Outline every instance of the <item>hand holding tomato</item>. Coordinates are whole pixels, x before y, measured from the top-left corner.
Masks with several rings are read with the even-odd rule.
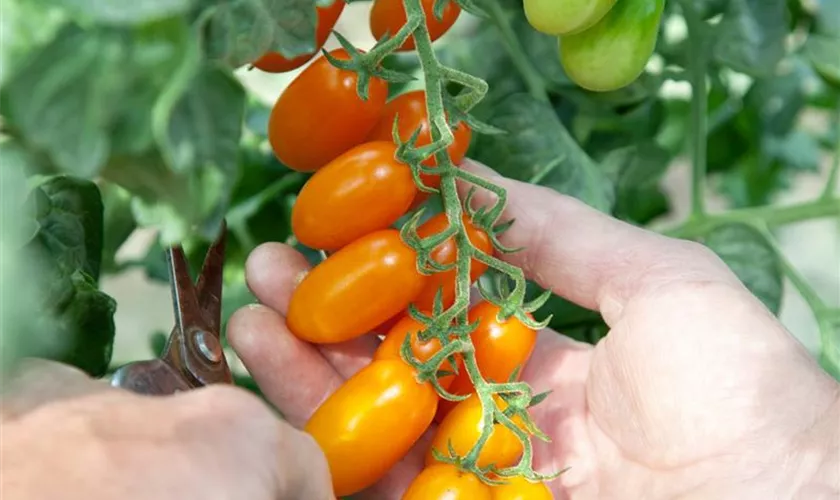
[[[596,347],[581,344],[548,330],[542,331],[521,376],[537,392],[552,390],[550,397],[529,411],[536,422],[552,442],[534,441],[535,469],[545,473],[571,468],[548,485],[556,498],[714,498],[719,499],[828,498],[840,491],[837,476],[836,423],[840,417],[840,389],[715,254],[700,245],[671,239],[625,224],[547,188],[507,180],[481,166],[466,160],[461,166],[507,189],[509,201],[505,217],[518,221],[500,237],[504,245],[527,249],[504,257],[541,285],[584,307],[599,310],[612,330]],[[282,244],[266,244],[254,251],[247,264],[248,285],[263,305],[248,307],[235,314],[229,322],[228,339],[267,396],[292,424],[302,428],[325,399],[352,376],[368,365],[380,341],[369,334],[344,343],[314,346],[291,335],[285,321],[292,289],[308,265],[302,255]],[[424,468],[424,456],[437,429],[434,423],[414,448],[361,497],[397,500]],[[387,436],[368,442],[370,449],[389,445]],[[508,488],[500,498],[531,498]],[[462,484],[462,476],[440,468]],[[489,201],[479,195],[477,204]],[[346,466],[356,466],[352,456]]]

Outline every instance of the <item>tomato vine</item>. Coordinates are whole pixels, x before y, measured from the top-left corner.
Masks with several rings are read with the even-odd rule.
[[[447,271],[452,268],[436,263],[431,252],[445,241],[453,237],[457,250],[454,304],[445,309],[438,295],[431,315],[425,314],[412,305],[408,313],[427,327],[417,335],[422,343],[435,339],[442,345],[440,351],[425,362],[418,361],[412,352],[411,339],[407,337],[400,351],[405,360],[418,370],[420,380],[431,382],[443,399],[459,402],[468,396],[451,394],[439,384],[438,376],[443,364],[453,362],[453,356],[460,355],[483,409],[483,431],[472,448],[463,456],[435,455],[442,461],[456,463],[465,470],[471,471],[488,483],[498,483],[477,466],[478,457],[498,422],[508,428],[522,441],[524,451],[517,466],[491,471],[499,477],[523,476],[533,480],[542,480],[557,476],[537,474],[533,469],[531,435],[548,440],[530,419],[526,409],[543,398],[535,398],[530,387],[522,382],[491,383],[484,379],[478,366],[470,336],[473,326],[467,320],[471,286],[470,267],[473,259],[501,273],[513,282],[512,290],[499,296],[482,290],[485,299],[501,306],[498,319],[503,321],[513,316],[530,328],[542,329],[551,318],[538,322],[529,315],[548,299],[550,291],[530,302],[525,301],[526,281],[523,271],[476,247],[468,236],[463,217],[465,211],[475,225],[489,235],[496,251],[506,253],[518,250],[506,248],[499,241],[497,235],[509,227],[508,223],[498,223],[506,202],[505,189],[454,165],[448,151],[455,138],[451,127],[463,118],[477,132],[494,132],[491,128],[470,118],[467,113],[486,95],[488,86],[483,80],[441,64],[434,53],[426,15],[420,0],[403,0],[408,22],[392,37],[383,37],[367,54],[362,54],[339,34],[338,39],[351,56],[351,61],[339,61],[325,54],[333,65],[341,69],[354,71],[359,75],[357,91],[361,99],[367,99],[367,82],[374,75],[389,81],[404,81],[406,77],[379,69],[380,60],[401,48],[409,37],[413,37],[424,79],[427,115],[430,123],[431,142],[418,148],[415,144],[419,130],[405,142],[398,134],[398,116],[394,123],[393,138],[398,147],[396,157],[411,168],[418,189],[425,192],[440,192],[449,227],[439,233],[422,238],[416,232],[424,209],[420,208],[401,228],[401,237],[417,254],[418,269],[424,274]],[[475,208],[471,205],[476,187],[492,192],[497,198],[492,206]],[[435,175],[440,178],[439,190],[424,185],[420,174]],[[453,97],[445,90],[445,83],[458,83],[466,91]],[[463,201],[459,194],[458,181],[473,185]],[[509,403],[508,410],[502,411],[493,397],[502,394]],[[525,419],[525,430],[512,421],[514,415]],[[422,163],[429,157],[435,157],[436,166],[430,167]],[[466,9],[475,8],[471,5],[461,5]],[[501,286],[499,291],[507,290],[507,286]]]

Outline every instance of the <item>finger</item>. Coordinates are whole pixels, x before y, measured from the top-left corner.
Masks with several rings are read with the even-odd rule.
[[[268,243],[260,246],[251,253],[246,264],[246,276],[249,286],[260,302],[285,315],[295,285],[310,268],[304,256],[288,245],[276,243]],[[364,336],[348,342],[337,344],[318,346],[324,357],[332,364],[343,377],[348,378],[370,362],[378,342],[373,336]]]
[[[15,372],[11,373],[8,385],[4,390],[0,411],[4,418],[15,418],[44,404],[58,400],[75,398],[112,389],[106,380],[92,379],[83,371],[71,366],[53,361],[38,359],[27,359],[20,362]]]
[[[275,405],[289,422],[301,428],[321,403],[343,383],[344,379],[326,359],[310,344],[296,338],[289,331],[282,316],[265,306],[247,306],[235,313],[229,320],[227,335],[230,343],[267,398]]]
[[[290,299],[295,286],[310,268],[308,261],[302,254],[290,246],[279,243],[265,243],[253,250],[246,261],[246,280],[249,287],[259,301],[283,315],[287,313]]]
[[[628,300],[641,292],[680,281],[724,282],[737,286],[743,286],[729,269],[713,252],[696,243],[670,238],[625,223],[600,212],[574,198],[557,193],[551,189],[504,178],[485,166],[465,159],[462,168],[492,181],[507,190],[508,202],[503,219],[516,219],[511,228],[500,236],[500,242],[511,247],[525,247],[522,251],[504,256],[505,260],[522,268],[526,275],[545,288],[584,307],[600,310],[608,324],[615,324]],[[475,206],[492,203],[495,195],[483,190],[475,195]]]
[[[380,342],[372,333],[349,341],[336,344],[328,344],[317,346],[320,352],[335,368],[344,378],[349,378],[371,362],[372,358],[377,346]]]
[[[550,329],[545,329],[538,333],[537,343],[532,355],[522,370],[522,380],[528,382],[536,395],[550,390],[548,399],[530,408],[529,413],[542,430],[551,437],[550,443],[536,438],[533,442],[534,464],[538,472],[549,473],[561,470],[572,462],[576,466],[559,477],[555,486],[561,484],[565,487],[571,487],[591,478],[595,465],[589,437],[586,387],[589,376],[593,350],[593,346],[563,336]]]
[[[215,491],[211,495],[244,498],[312,499],[325,500],[333,498],[328,468],[325,457],[311,436],[276,418],[264,402],[250,393],[241,389],[223,385],[216,385],[176,396],[166,409],[171,419],[176,419],[176,427],[183,429],[177,436],[186,442],[184,448],[193,447],[196,451],[206,450],[209,436],[214,436],[212,453],[193,456],[194,460],[207,460],[213,465],[204,469],[219,471],[213,478],[216,485],[231,489],[230,493]]]

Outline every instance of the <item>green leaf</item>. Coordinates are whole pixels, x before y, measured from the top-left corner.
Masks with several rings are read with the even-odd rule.
[[[616,200],[613,214],[621,219],[643,224],[667,212],[669,208],[669,202],[660,189],[659,184],[671,161],[671,156],[668,151],[652,142],[645,142],[611,151],[601,162],[601,167],[612,177],[616,187]]]
[[[44,151],[61,171],[78,174],[83,177],[92,177],[99,171],[109,154],[110,142],[107,131],[107,121],[115,76],[99,75],[105,59],[116,54],[108,54],[113,46],[106,36],[89,35],[75,27],[63,29],[54,41],[32,56],[28,65],[15,74],[4,90],[2,110],[11,127],[24,136],[29,144]]]
[[[759,298],[769,310],[776,314],[780,311],[783,290],[782,271],[774,249],[761,232],[746,224],[727,224],[718,227],[699,240],[719,255],[751,292]]]
[[[516,94],[502,101],[495,109],[490,124],[506,131],[506,134],[494,136],[478,136],[473,156],[478,160],[484,162],[505,176],[524,181],[533,181],[579,199],[601,211],[610,212],[614,199],[613,186],[601,170],[574,140],[556,116],[550,104],[539,101],[526,94]]]
[[[805,54],[808,58],[815,69],[826,81],[835,86],[840,87],[840,34],[836,33],[832,35],[824,35],[811,33],[805,43],[804,48]]]
[[[560,62],[557,37],[542,33],[534,29],[528,22],[520,3],[505,11],[513,30],[523,47],[525,53],[532,64],[553,89],[563,89],[580,88],[569,79]]]
[[[317,23],[316,0],[234,0],[225,2],[217,0],[210,20],[207,43],[207,50],[210,58],[222,60],[232,67],[238,67],[254,61],[269,50],[277,51],[288,58],[316,52],[315,28]]]
[[[478,119],[486,121],[494,114],[496,104],[514,93],[525,91],[525,86],[506,50],[495,27],[487,21],[482,21],[468,37],[459,37],[437,48],[436,55],[441,63],[485,80],[489,86],[487,95],[472,112]],[[483,54],[481,58],[476,57],[477,53]]]
[[[168,173],[158,162],[158,158],[148,158],[163,175],[150,181],[140,172],[133,176],[131,171],[140,170],[139,166],[126,166],[129,172],[111,171],[111,179],[122,174],[130,176],[119,181],[128,187],[133,185],[142,198],[134,201],[134,212],[140,224],[156,226],[163,231],[162,236],[167,244],[182,240],[196,230],[209,240],[215,237],[220,223],[229,203],[230,195],[238,175],[238,158],[245,103],[244,88],[227,72],[205,65],[170,107],[163,105],[156,109],[156,123],[160,123],[156,135],[163,158],[175,174]]]
[[[53,344],[58,348],[49,349],[38,355],[75,366],[95,377],[103,375],[107,370],[111,359],[115,332],[114,314],[116,310],[116,302],[108,295],[98,290],[94,280],[80,270],[76,270],[68,277],[62,277],[62,286],[70,286],[60,290],[62,301],[54,312],[57,322],[57,329],[38,328],[43,343],[49,335],[54,338]],[[55,292],[53,287],[42,304],[47,307],[54,304]]]
[[[13,361],[23,356],[43,357],[74,365],[94,376],[104,375],[110,361],[115,330],[113,317],[116,307],[114,300],[97,289],[97,279],[102,241],[102,206],[97,187],[92,182],[66,177],[50,178],[33,189],[31,194],[37,207],[39,231],[23,250],[14,249],[2,263],[2,291],[4,311],[12,311],[12,319],[4,318],[3,333],[9,352],[3,356]]]
[[[821,154],[820,145],[816,137],[801,130],[795,130],[781,138],[773,135],[765,136],[763,147],[768,157],[772,158],[793,169],[798,170],[816,172],[819,168]]]
[[[56,265],[63,269],[80,269],[96,284],[99,276],[103,243],[103,206],[99,189],[93,182],[65,176],[60,176],[49,179],[38,186],[34,193],[39,230],[30,244],[39,246]]]
[[[78,20],[88,22],[119,26],[131,26],[143,24],[185,13],[192,5],[192,0],[133,0],[128,2],[120,0],[35,0],[45,5],[65,9]]]
[[[245,101],[244,89],[229,73],[205,66],[195,77],[172,109],[168,121],[160,132],[159,145],[164,157],[171,168],[177,172],[186,172],[209,167],[215,168],[229,175],[235,174],[239,140],[241,135]]]
[[[784,41],[788,33],[788,14],[785,0],[730,0],[726,11],[720,24],[714,34],[714,57],[722,64],[749,75],[756,76],[770,75],[785,53]]]
[[[54,37],[66,20],[66,12],[61,9],[51,7],[29,0],[4,0],[2,4],[2,15],[0,15],[0,78],[0,86],[4,86],[9,76],[13,74],[23,65],[27,63],[31,53],[49,42]]]
[[[65,26],[52,42],[32,52],[27,63],[9,78],[0,101],[6,125],[26,147],[43,155],[52,173],[67,173],[86,178],[97,176],[113,154],[141,154],[153,145],[150,128],[152,107],[158,95],[184,56],[188,40],[188,28],[184,19],[175,19],[130,30],[96,29],[84,30],[76,26]]]

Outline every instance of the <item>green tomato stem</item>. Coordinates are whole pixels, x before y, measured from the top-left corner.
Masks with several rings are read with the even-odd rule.
[[[706,78],[708,62],[708,54],[705,24],[691,1],[687,0],[681,3],[688,32],[688,66],[687,70],[692,89],[691,108],[691,136],[692,174],[691,208],[693,216],[700,217],[705,214],[705,202],[704,198],[707,164],[707,140],[708,118],[707,85]]]
[[[774,251],[783,273],[810,308],[818,326],[820,338],[820,360],[826,370],[836,377],[840,372],[840,334],[835,330],[836,312],[829,307],[813,287],[790,261],[779,246],[775,237],[767,225],[758,223],[756,227],[762,232]]]
[[[478,456],[493,431],[494,415],[500,411],[493,396],[502,386],[487,382],[483,377],[478,366],[468,326],[468,313],[471,283],[470,274],[472,258],[477,259],[510,276],[515,282],[514,289],[505,301],[505,309],[516,311],[524,306],[526,284],[523,271],[475,248],[469,239],[463,219],[464,210],[458,191],[458,180],[489,190],[497,196],[496,204],[480,218],[486,230],[491,231],[491,226],[501,214],[506,200],[506,193],[503,188],[454,166],[447,150],[454,137],[447,121],[444,98],[444,82],[455,81],[467,87],[470,91],[458,103],[469,109],[487,92],[487,84],[481,80],[441,65],[435,55],[422,6],[421,0],[403,0],[407,18],[417,23],[413,35],[426,86],[426,108],[431,130],[431,145],[414,149],[411,144],[403,148],[404,156],[411,159],[417,169],[417,151],[434,155],[437,165],[435,171],[440,177],[441,182],[439,190],[457,249],[455,295],[454,304],[444,311],[437,305],[435,317],[429,318],[426,331],[420,333],[422,339],[432,333],[443,346],[442,353],[417,369],[429,373],[436,373],[445,359],[455,352],[461,352],[464,366],[475,388],[475,394],[480,400],[485,418],[481,436],[464,458],[452,457],[465,469],[475,473],[484,481],[490,481],[477,465]],[[430,260],[431,249],[416,236],[416,219],[403,229],[409,233],[404,239],[417,251],[419,267]],[[515,427],[509,418],[503,425],[509,425],[523,442],[523,449],[531,450],[530,436]],[[530,476],[535,474],[530,464],[531,452],[527,451],[527,464],[520,464],[520,469]],[[410,349],[405,345],[403,356],[410,358]],[[547,101],[544,87],[540,94]],[[529,395],[531,389],[523,384]],[[460,326],[451,329],[453,322]],[[496,5],[497,13],[501,13],[500,7]],[[455,331],[457,339],[451,339]]]
[[[771,227],[783,225],[816,218],[840,216],[840,198],[825,198],[798,204],[780,207],[766,206],[737,209],[717,214],[707,214],[702,217],[690,219],[685,223],[675,228],[663,231],[668,236],[684,238],[689,238],[703,235],[720,225],[730,223],[766,224]]]

